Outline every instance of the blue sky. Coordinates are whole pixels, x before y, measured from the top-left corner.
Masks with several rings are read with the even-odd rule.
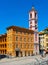
[[[48,0],[0,0],[0,34],[2,34],[6,32],[6,28],[9,26],[15,25],[20,27],[27,28],[29,27],[29,23],[28,25],[29,20],[28,16],[30,15],[28,15],[29,11],[33,8],[31,7],[34,6],[38,13],[38,30],[40,31],[46,28],[47,26],[48,28]]]

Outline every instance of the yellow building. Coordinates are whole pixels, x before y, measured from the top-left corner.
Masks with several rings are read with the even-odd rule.
[[[7,33],[3,35],[0,35],[0,54],[4,54],[12,56],[17,56],[15,57],[20,56],[29,56],[33,54],[34,48],[34,31],[23,28],[22,28],[15,26],[11,26],[7,28]]]
[[[0,54],[6,54],[7,52],[7,34],[3,34],[5,35],[0,35]]]
[[[43,48],[46,52],[47,54],[48,52],[48,28],[46,28],[46,29],[40,32],[39,33],[39,37],[40,49],[40,53]]]

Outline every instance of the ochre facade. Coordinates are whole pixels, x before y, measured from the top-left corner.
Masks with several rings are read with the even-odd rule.
[[[7,28],[7,33],[3,35],[0,35],[0,54],[4,54],[9,55],[14,57],[17,56],[15,57],[20,56],[29,56],[33,54],[34,50],[34,31],[23,28],[22,28],[15,26],[11,26]]]
[[[47,28],[41,32],[39,32],[39,40],[40,48],[40,52],[43,48],[46,52],[47,54],[48,52],[48,28]]]

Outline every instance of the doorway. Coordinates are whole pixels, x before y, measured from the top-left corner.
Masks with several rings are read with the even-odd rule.
[[[19,51],[16,51],[16,57],[19,57]]]

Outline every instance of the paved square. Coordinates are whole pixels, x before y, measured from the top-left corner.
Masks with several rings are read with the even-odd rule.
[[[43,58],[39,55],[38,56],[34,56],[22,57],[15,58],[9,59],[5,58],[5,59],[0,60],[0,64],[3,65],[40,65],[38,64],[43,65],[48,65],[48,54],[47,56]]]

